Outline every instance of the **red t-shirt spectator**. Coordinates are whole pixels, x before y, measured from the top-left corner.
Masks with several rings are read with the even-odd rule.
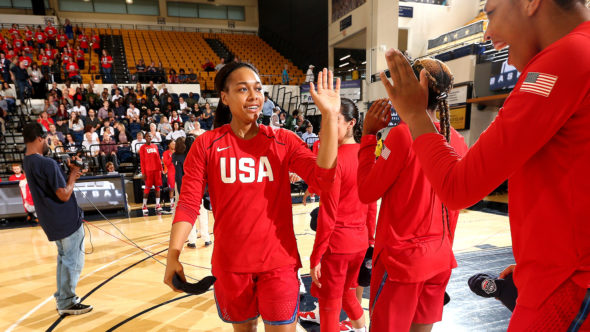
[[[57,36],[58,46],[59,48],[63,48],[67,46],[68,40],[68,38],[66,34],[60,34],[58,35]]]
[[[39,31],[34,34],[34,38],[36,42],[42,44],[46,43],[47,38],[46,35],[41,31]]]
[[[55,39],[57,35],[57,31],[55,27],[51,26],[47,26],[44,31],[47,36],[47,39]]]
[[[26,67],[29,67],[32,63],[32,59],[28,56],[22,56],[20,57],[19,58],[19,62],[24,62]]]
[[[50,131],[49,126],[54,123],[53,119],[49,118],[48,118],[45,120],[41,118],[39,118],[38,117],[37,122],[43,125],[48,132]]]
[[[111,56],[109,55],[105,56],[104,55],[101,59],[101,66],[104,68],[111,68],[112,66],[112,61],[113,61]]]
[[[92,45],[92,49],[99,49],[100,47],[100,36],[98,35],[93,35],[91,39]]]
[[[25,40],[28,41],[32,41],[34,36],[34,31],[30,30],[26,29],[28,30],[25,30]]]
[[[29,46],[24,46],[22,49],[25,53],[29,54],[33,54],[33,47]]]
[[[44,66],[49,66],[50,62],[50,59],[46,54],[42,53],[39,56],[39,60],[41,61],[41,65]]]
[[[5,50],[6,56],[6,58],[11,59],[13,59],[16,54],[15,50],[13,49],[7,49]]]
[[[6,40],[3,35],[0,34],[0,46],[3,50],[6,46]]]
[[[14,37],[16,37],[20,36],[20,33],[18,29],[12,28],[9,30],[9,34]]]
[[[23,189],[21,186],[21,196],[23,200],[23,203],[25,203],[32,206],[34,205],[33,199],[31,195],[29,187],[27,182],[24,192],[23,193]],[[8,180],[11,181],[19,181],[26,180],[25,174],[21,172],[21,174],[17,176],[16,174],[11,175]]]
[[[82,49],[88,49],[88,38],[86,35],[82,34],[80,34],[77,39],[77,40],[79,44]]]
[[[55,49],[45,49],[44,52],[50,59],[54,59],[57,55],[57,50]]]
[[[18,51],[21,50],[24,45],[24,41],[20,38],[18,38],[13,40],[13,48]]]
[[[84,51],[80,49],[76,51],[76,60],[79,61],[84,60]]]
[[[79,68],[76,62],[75,61],[71,61],[66,65],[66,69],[68,73],[68,77],[72,77],[80,75],[79,74]]]

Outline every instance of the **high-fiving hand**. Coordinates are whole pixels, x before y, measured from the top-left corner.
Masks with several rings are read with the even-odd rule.
[[[412,118],[416,116],[424,116],[428,103],[428,80],[426,76],[426,70],[422,70],[420,74],[420,82],[416,77],[410,64],[403,54],[399,50],[391,49],[385,53],[387,63],[393,83],[392,85],[383,71],[380,75],[381,81],[385,87],[391,102],[401,119],[405,122],[412,122]]]
[[[366,113],[363,125],[363,135],[374,135],[380,130],[384,128],[388,125],[391,120],[391,106],[387,98],[382,98],[374,101],[370,108]]]
[[[333,72],[324,68],[323,71],[318,74],[317,86],[312,82],[310,82],[310,93],[314,102],[317,106],[322,114],[330,113],[332,115],[339,115],[341,105],[340,94],[340,78],[336,78],[336,85],[334,89],[333,76]]]

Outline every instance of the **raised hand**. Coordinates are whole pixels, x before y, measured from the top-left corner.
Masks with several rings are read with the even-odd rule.
[[[387,91],[389,98],[401,119],[408,123],[412,123],[412,117],[425,115],[428,103],[428,81],[426,77],[426,71],[422,70],[420,74],[420,81],[418,81],[408,61],[402,53],[397,50],[391,49],[386,52],[386,60],[393,82],[393,86],[383,71],[380,75],[381,80]]]
[[[363,135],[374,135],[380,130],[384,128],[388,125],[391,120],[391,106],[387,98],[379,99],[374,101],[370,108],[367,112],[364,119],[363,128]]]
[[[314,102],[317,106],[322,114],[322,115],[329,114],[337,116],[339,114],[341,105],[340,96],[340,78],[337,77],[335,89],[333,82],[333,72],[324,68],[323,71],[318,74],[317,86],[312,82],[310,82],[310,93]]]

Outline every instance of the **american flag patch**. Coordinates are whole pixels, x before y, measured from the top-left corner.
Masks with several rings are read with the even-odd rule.
[[[531,72],[527,74],[527,75],[523,83],[520,88],[521,91],[528,92],[540,95],[545,97],[549,96],[558,78],[557,76],[547,74]]]
[[[391,151],[384,145],[381,153],[381,157],[385,160],[387,160],[390,155]]]

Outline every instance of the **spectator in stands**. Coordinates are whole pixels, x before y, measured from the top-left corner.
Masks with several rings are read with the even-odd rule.
[[[192,68],[188,68],[189,72],[187,76],[187,81],[186,83],[194,84],[198,83],[198,78],[196,73],[194,73]]]
[[[144,75],[146,71],[146,67],[145,63],[143,59],[139,59],[137,64],[136,65],[136,77],[135,77],[137,81],[143,83],[145,78]]]
[[[48,131],[47,142],[50,149],[53,154],[58,154],[63,152],[65,150],[62,150],[63,144],[58,138],[58,137],[54,135],[52,136]],[[55,125],[50,125],[53,126]]]
[[[113,96],[115,95],[117,90],[118,90],[120,95],[124,94],[123,93],[123,90],[119,87],[117,83],[114,83],[111,88],[110,94]]]
[[[136,108],[134,104],[133,103],[129,103],[129,107],[128,107],[126,115],[130,123],[133,122],[139,122],[140,116],[140,110]]]
[[[84,130],[84,124],[81,118],[80,117],[78,112],[71,112],[71,116],[69,120],[69,130],[76,142],[80,142],[83,140]]]
[[[169,71],[168,78],[168,83],[172,84],[176,84],[179,82],[177,74],[175,70],[174,69],[170,69]],[[162,92],[159,93],[162,94]]]
[[[76,37],[82,34],[82,31],[78,24],[76,24],[74,28],[74,34]],[[74,39],[73,37],[72,39]]]
[[[74,107],[72,107],[69,111],[70,115],[71,114],[75,112],[79,114],[78,115],[82,117],[86,117],[87,115],[87,109],[81,104],[81,100],[79,99],[75,99],[74,103]]]
[[[81,86],[75,88],[75,92],[72,98],[74,105],[76,101],[80,101],[84,107],[86,107],[85,102],[85,94],[84,94],[82,89]],[[88,109],[87,107],[86,109]]]
[[[161,61],[159,61],[158,64],[158,79],[154,80],[157,81],[155,82],[162,83],[166,81],[166,72]]]
[[[195,115],[191,113],[188,120],[184,122],[184,129],[185,133],[190,134],[195,128],[195,123],[199,123],[198,122]],[[199,127],[200,129],[200,124]]]
[[[100,146],[100,164],[101,168],[104,172],[108,172],[106,165],[107,161],[113,163],[116,169],[118,169],[118,165],[117,152],[118,148],[115,141],[111,136],[110,132],[105,132]]]
[[[173,131],[171,124],[167,121],[169,120],[164,116],[162,116],[158,125],[158,130],[162,135],[166,136]]]
[[[56,130],[66,137],[65,136],[69,131],[69,127],[68,122],[67,120],[60,116],[56,116],[55,123]],[[65,139],[64,142],[65,144]]]
[[[314,65],[309,65],[308,69],[306,73],[306,77],[305,81],[306,83],[313,82],[314,80],[314,72],[313,74]]]
[[[51,93],[55,93],[57,98],[56,99],[56,100],[60,100],[63,98],[63,94],[61,90],[62,89],[59,89],[56,82],[52,82],[52,86],[51,89],[49,89],[48,93],[51,94]]]
[[[37,99],[43,99],[46,94],[46,82],[41,71],[38,66],[37,63],[33,63],[31,67],[29,67],[27,71],[31,81],[33,92],[32,98]]]
[[[100,128],[101,124],[101,122],[98,117],[97,118],[94,109],[89,109],[88,111],[88,115],[84,120],[86,126],[90,125],[91,126],[96,130],[97,130]]]
[[[110,109],[110,105],[108,101],[104,101],[103,104],[104,105],[100,108],[99,108],[97,116],[101,121],[107,119],[108,117],[108,112]]]
[[[3,105],[0,104],[0,142],[5,137],[6,133],[6,123],[8,120],[8,114],[7,107]],[[2,98],[0,95],[0,101],[2,101],[3,96]]]
[[[82,79],[80,73],[78,64],[74,61],[69,61],[66,66],[66,70],[68,78],[68,80],[75,82],[82,83]]]
[[[113,82],[112,77],[112,68],[113,60],[106,49],[102,49],[101,65],[101,69],[103,76],[103,83],[111,83]]]
[[[297,118],[296,119],[295,132],[299,134],[301,137],[301,135],[305,129],[305,121],[303,115],[304,114],[298,114]]]
[[[280,107],[276,106],[270,120],[270,127],[276,129],[282,128],[283,127],[283,123],[280,122],[280,118],[279,114],[281,113]]]
[[[68,36],[64,31],[63,29],[59,29],[59,32],[57,36],[57,48],[58,48],[61,53],[68,44]]]
[[[102,121],[102,127],[100,128],[99,135],[101,137],[103,137],[105,133],[108,133],[114,140],[115,133],[115,129],[111,126],[111,122],[108,117],[103,120]]]
[[[206,102],[203,110],[202,111],[201,124],[201,128],[205,130],[210,130],[212,129],[214,116],[212,109],[211,111],[210,103]]]
[[[89,44],[89,40],[87,35],[86,35],[80,30],[81,33],[79,34],[78,35],[77,39],[78,45],[83,51],[84,53],[88,53]]]
[[[129,143],[131,139],[131,135],[125,127],[123,123],[119,122],[115,122],[114,126],[115,130],[115,139],[118,143],[123,144]]]
[[[59,141],[58,145],[63,145],[64,142],[65,144],[65,137],[63,133],[57,130],[57,128],[55,124],[51,124],[49,125],[49,129],[48,136],[50,140],[52,140],[51,139]],[[54,143],[55,144],[58,142]]]
[[[293,115],[289,115],[284,123],[284,124],[283,128],[295,132],[296,120],[297,116],[298,116],[299,112],[298,110],[294,110],[292,114]]]
[[[24,63],[19,63],[17,59],[14,67],[11,70],[13,80],[16,84],[18,95],[20,100],[24,102],[24,98],[31,98],[30,92],[31,88],[32,88],[31,83],[26,67]]]
[[[139,131],[136,135],[136,139],[134,139],[131,143],[131,151],[135,154],[137,154],[139,150],[140,146],[146,143],[146,140],[144,139],[144,135],[142,131]]]
[[[311,148],[315,142],[316,141],[319,139],[317,135],[313,132],[313,126],[310,122],[306,127],[306,131],[303,133],[302,138],[305,143]]]
[[[55,100],[55,96],[51,93],[47,98],[45,103],[44,110],[50,116],[48,117],[54,118],[57,114],[59,105],[57,101]]]
[[[6,57],[5,53],[0,53],[0,72],[2,73],[2,77],[3,81],[8,83],[11,82],[11,78],[9,69],[10,65],[10,60]]]
[[[188,97],[186,100],[187,106],[187,108],[193,109],[195,105],[198,101],[194,96],[194,94],[193,92],[189,92]]]
[[[92,31],[90,38],[90,45],[94,52],[95,52],[99,57],[101,52],[100,43],[100,36]]]
[[[209,58],[206,58],[205,61],[206,62],[202,64],[202,70],[206,72],[210,72],[215,71],[215,65],[211,62]]]
[[[119,174],[116,170],[113,162],[107,162],[105,165],[106,171],[108,175],[114,175]]]
[[[52,25],[51,21],[47,20],[47,25],[44,30],[45,34],[47,37],[47,43],[48,43],[53,47],[55,48],[56,46],[57,29]]]
[[[285,64],[282,73],[282,84],[284,85],[288,85],[290,80],[290,78],[288,72],[288,64]]]
[[[273,112],[275,105],[269,98],[269,96],[268,92],[264,92],[264,102],[262,112],[262,124],[266,125],[267,127],[270,123],[270,119],[273,113]]]
[[[7,111],[11,112],[15,112],[16,104],[16,95],[15,89],[11,87],[7,81],[2,82],[2,88],[0,92],[0,93],[8,105]]]
[[[77,153],[80,147],[81,147],[80,143],[76,142],[76,141],[73,134],[67,132],[66,137],[66,141],[64,145],[63,146],[67,153]]]
[[[25,40],[24,45],[22,50],[26,56],[32,59],[33,59],[34,55],[34,47],[31,46],[31,42],[26,41]]]
[[[36,215],[34,203],[31,195],[27,180],[23,172],[20,164],[12,164],[12,170],[14,174],[9,177],[8,181],[18,181],[19,183],[20,191],[23,202],[24,209],[27,215],[26,221],[28,222],[33,221],[38,223],[37,215]]]
[[[87,96],[87,101],[86,103],[87,109],[93,109],[95,110],[101,108],[101,106],[97,99],[95,94],[88,93]]]
[[[116,99],[114,102],[113,110],[114,112],[115,118],[120,121],[126,118],[126,110],[124,106],[122,105],[121,100],[122,99]]]
[[[93,165],[99,165],[100,145],[99,147],[100,141],[98,135],[95,131],[94,127],[87,125],[85,128],[85,132],[83,138],[82,144],[87,154],[85,155],[93,160]]]
[[[150,123],[149,126],[149,130],[150,136],[152,139],[151,141],[154,143],[158,144],[162,142],[162,138],[160,132],[157,131],[157,125],[154,123]]]
[[[41,30],[41,26],[39,24],[36,29],[36,31],[34,35],[34,39],[37,44],[37,48],[41,51],[45,45],[47,41],[47,37],[45,33]]]
[[[73,28],[69,19],[65,19],[64,28],[65,34],[66,34],[68,39],[71,40],[75,39],[74,38],[74,33]]]
[[[225,65],[225,58],[222,57],[220,60],[220,63],[215,66],[215,71],[218,71],[222,69]]]
[[[74,54],[76,62],[80,71],[85,69],[85,60],[84,56],[85,52],[81,49],[79,45],[77,46],[76,46]],[[81,80],[80,83],[82,83]]]
[[[19,61],[25,64],[25,65],[28,70],[32,64],[33,63],[31,57],[27,56],[25,53],[25,51],[21,50],[19,53]]]
[[[187,76],[184,69],[182,67],[179,71],[178,80],[180,84],[184,84],[187,83]]]
[[[154,61],[153,60],[147,68],[146,67],[145,77],[145,81],[149,81],[152,82],[158,78],[158,69],[156,66]]]
[[[58,106],[58,109],[56,114],[55,117],[60,117],[65,120],[69,119],[69,113],[64,103],[60,103]]]
[[[183,97],[179,97],[178,109],[181,110],[186,110],[184,109],[189,108],[189,106],[186,101],[185,101]]]
[[[182,124],[183,121],[181,117],[179,116],[177,111],[175,110],[173,110],[171,114],[169,120],[169,122],[172,126],[175,122],[176,123]]]
[[[47,112],[42,112],[37,120],[37,122],[41,124],[43,127],[45,131],[49,131],[49,125],[54,123],[53,119],[49,118]]]
[[[25,41],[31,43],[30,45],[33,46],[34,40],[34,32],[32,26],[28,25],[25,28],[24,34],[25,36]]]
[[[114,104],[116,101],[122,102],[124,97],[121,94],[120,90],[117,89],[111,99],[111,100]]]
[[[180,137],[186,137],[186,133],[181,129],[180,124],[179,122],[175,122],[171,125],[173,126],[173,131],[169,133],[166,137],[167,140],[175,140]]]

